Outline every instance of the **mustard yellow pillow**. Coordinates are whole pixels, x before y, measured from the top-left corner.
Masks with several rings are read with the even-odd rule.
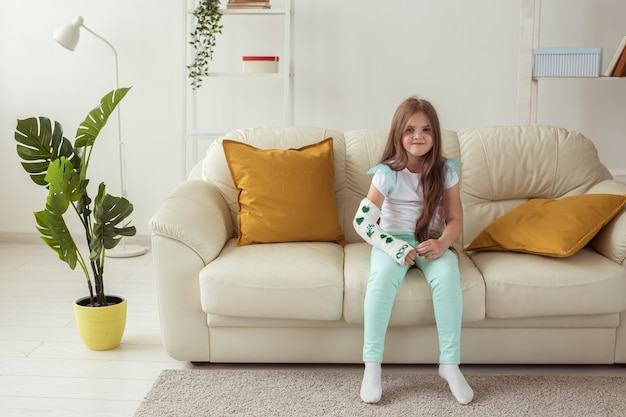
[[[529,200],[494,221],[479,234],[465,250],[467,251],[478,250],[509,251],[529,253],[561,258],[571,256],[583,247],[614,217],[620,212],[626,203],[626,195],[600,194],[589,194],[562,198],[558,200],[536,199]]]
[[[345,244],[345,239],[339,222],[333,185],[334,177],[334,158],[332,137],[319,142],[297,149],[280,150],[276,149],[262,150],[247,144],[230,140],[223,140],[223,147],[229,168],[235,187],[239,189],[238,202],[238,246],[254,243],[262,243],[304,241],[331,241]]]

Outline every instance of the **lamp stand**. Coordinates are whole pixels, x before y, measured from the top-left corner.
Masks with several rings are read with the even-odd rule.
[[[105,252],[105,257],[116,258],[123,258],[141,256],[147,252],[147,248],[143,246],[133,245],[126,244],[126,240],[123,236],[116,247]],[[118,122],[118,144],[119,160],[120,180],[121,194],[123,198],[127,198],[126,176],[125,150],[121,132],[121,105],[119,103],[116,110]],[[118,58],[116,50],[111,43],[83,24],[82,27],[107,44],[113,52],[115,63],[116,89],[119,89],[119,73]]]
[[[125,237],[122,237],[120,241],[116,247],[105,252],[105,257],[116,258],[123,258],[141,256],[147,252],[147,248],[143,246],[133,245],[127,245]],[[118,104],[116,111],[117,112],[118,126],[118,144],[119,160],[120,180],[121,194],[123,198],[127,198],[126,171],[125,150],[121,132],[121,112],[120,108],[121,104]],[[119,89],[119,70],[117,53],[113,45],[87,27],[83,24],[85,29],[104,42],[111,48],[114,54],[115,62],[116,89]]]
[[[116,89],[119,89],[119,72],[117,51],[112,44],[89,28],[84,25],[82,17],[78,16],[73,22],[71,26],[71,33],[66,32],[65,28],[54,34],[55,38],[61,45],[73,51],[78,41],[78,28],[82,27],[110,47],[114,54],[115,62]],[[122,140],[121,127],[121,112],[119,104],[116,109],[118,122],[118,141],[119,161],[120,179],[121,193],[122,197],[127,199],[125,153],[124,144]],[[105,252],[105,256],[115,258],[133,257],[142,255],[146,253],[148,249],[143,246],[131,245],[127,245],[123,236],[116,247]]]

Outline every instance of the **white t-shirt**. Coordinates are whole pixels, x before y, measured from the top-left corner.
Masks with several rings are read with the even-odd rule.
[[[388,165],[380,164],[367,171],[374,174],[371,182],[385,198],[381,210],[380,227],[384,230],[390,232],[413,232],[417,221],[422,214],[424,205],[422,188],[419,182],[421,174],[411,172],[406,168],[400,171],[393,171]],[[444,165],[444,189],[449,189],[459,182],[458,170],[462,164],[459,160],[447,159]],[[445,226],[441,205],[437,214],[431,223],[431,227],[433,231],[441,232]]]

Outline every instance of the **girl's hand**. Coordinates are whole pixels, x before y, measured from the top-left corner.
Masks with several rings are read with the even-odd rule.
[[[411,250],[409,251],[405,257],[404,262],[405,265],[413,265],[415,264],[415,260],[418,254],[415,248],[411,248]]]
[[[436,239],[429,239],[419,244],[416,249],[418,254],[423,257],[430,260],[439,258],[447,248],[443,247],[442,243]]]

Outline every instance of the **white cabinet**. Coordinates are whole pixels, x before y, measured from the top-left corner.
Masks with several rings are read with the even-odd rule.
[[[272,9],[220,9],[222,16],[223,33],[217,35],[215,54],[209,66],[209,76],[204,78],[202,85],[198,90],[192,90],[186,69],[193,57],[193,48],[188,45],[194,22],[193,12],[198,0],[183,0],[185,10],[184,35],[185,49],[184,64],[183,143],[182,155],[183,177],[187,176],[191,167],[202,157],[203,151],[213,140],[232,130],[249,127],[257,127],[260,123],[266,125],[294,125],[294,0],[284,0],[284,4],[272,5]],[[266,55],[265,49],[258,47],[267,41],[279,57],[279,73],[243,73],[241,63],[241,50],[246,50],[248,55]],[[242,110],[241,104],[251,102],[247,94],[253,94],[255,101],[264,102],[258,95],[267,95],[271,105],[257,105],[256,111]],[[237,47],[219,49],[222,43],[228,45],[233,38],[237,38]],[[261,51],[251,51],[241,47],[241,43],[253,45]],[[281,39],[272,36],[278,30]]]

